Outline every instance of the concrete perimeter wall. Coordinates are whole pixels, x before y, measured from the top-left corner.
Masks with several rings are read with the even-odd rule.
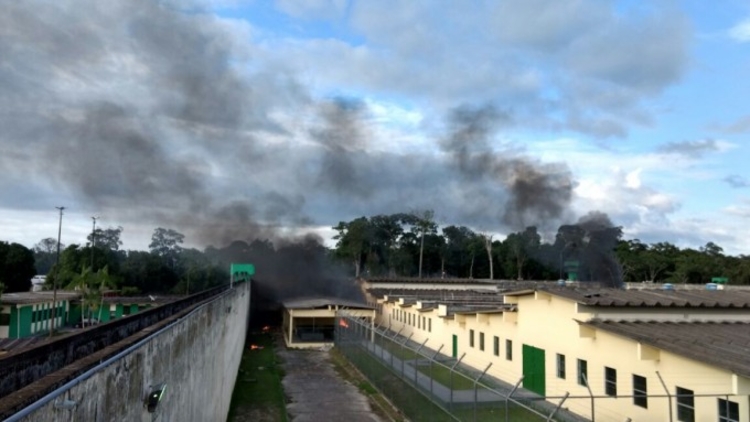
[[[222,422],[226,420],[245,341],[249,316],[251,283],[235,284],[235,289],[227,291],[194,312],[180,318],[158,335],[132,352],[99,371],[61,395],[57,400],[67,399],[77,401],[75,409],[56,409],[53,400],[22,420],[31,421],[170,421]],[[144,403],[150,385],[167,383],[164,396],[155,414],[147,412]]]

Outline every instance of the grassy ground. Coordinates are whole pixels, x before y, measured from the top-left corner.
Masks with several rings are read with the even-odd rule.
[[[343,355],[357,367],[368,379],[373,384],[387,396],[389,400],[403,412],[411,421],[448,422],[459,420],[464,421],[506,421],[504,404],[480,405],[475,411],[472,404],[456,405],[452,410],[451,415],[434,403],[408,383],[400,378],[378,359],[374,357],[367,351],[356,346],[346,351]],[[508,411],[508,421],[521,422],[540,422],[545,420],[521,407],[511,406]]]
[[[252,334],[248,336],[231,402],[228,422],[243,422],[247,421],[260,422],[287,422],[285,398],[281,383],[283,372],[276,361],[273,338],[270,334]],[[252,343],[264,348],[255,350],[248,349]]]

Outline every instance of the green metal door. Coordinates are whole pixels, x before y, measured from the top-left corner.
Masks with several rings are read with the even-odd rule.
[[[457,335],[453,335],[452,338],[452,356],[453,358],[457,358],[458,356],[458,340]]]
[[[523,382],[523,387],[540,395],[545,396],[545,350],[524,344],[522,348],[523,362],[522,364],[524,377]]]

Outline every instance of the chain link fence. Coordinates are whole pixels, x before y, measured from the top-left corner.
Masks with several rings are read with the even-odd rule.
[[[579,422],[587,420],[564,410],[542,398],[519,389],[522,379],[512,385],[491,378],[486,375],[489,366],[480,372],[461,364],[461,359],[454,359],[442,354],[442,350],[432,350],[384,328],[371,326],[369,321],[351,316],[342,311],[336,319],[335,345],[370,381],[378,389],[412,421],[493,421],[538,422],[546,421]]]

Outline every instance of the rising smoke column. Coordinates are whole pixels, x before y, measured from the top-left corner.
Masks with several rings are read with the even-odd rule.
[[[507,148],[503,150],[493,149],[491,142],[492,137],[499,128],[510,125],[512,120],[510,115],[491,106],[473,107],[463,106],[452,111],[449,119],[450,129],[449,133],[439,144],[451,158],[454,165],[468,181],[482,180],[491,182],[501,189],[507,196],[504,208],[499,214],[500,220],[506,227],[518,230],[534,224],[549,229],[554,222],[565,216],[571,201],[574,186],[571,172],[565,164],[557,163],[541,163]],[[481,199],[466,197],[467,202]]]

